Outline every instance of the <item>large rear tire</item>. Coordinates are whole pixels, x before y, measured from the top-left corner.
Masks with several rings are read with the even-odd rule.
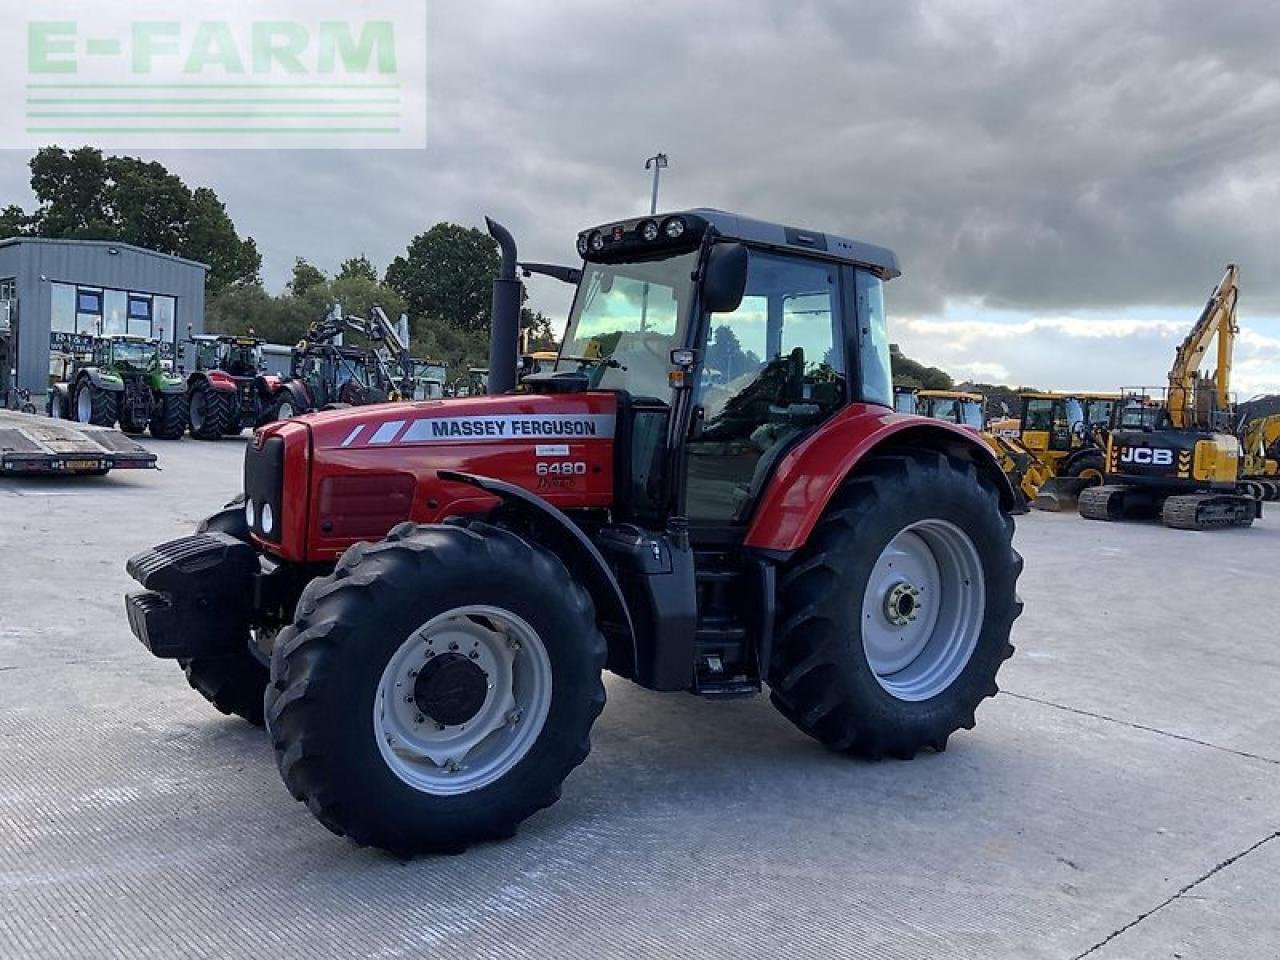
[[[120,394],[99,387],[86,377],[80,381],[76,389],[73,411],[75,420],[81,423],[109,427],[114,426],[118,418]]]
[[[876,457],[845,484],[804,548],[785,573],[781,584],[782,630],[772,658],[769,681],[775,706],[801,730],[831,748],[871,759],[887,756],[909,759],[925,747],[941,752],[954,731],[973,727],[979,702],[997,693],[996,673],[1013,651],[1009,640],[1012,623],[1022,608],[1015,591],[1023,560],[1012,547],[1013,519],[1001,512],[997,491],[969,464],[932,452],[914,451]]]
[[[187,396],[185,392],[159,393],[150,422],[150,432],[154,438],[166,440],[174,440],[181,439],[187,431],[188,423],[188,413]]]
[[[460,850],[475,842],[508,837],[522,820],[559,799],[562,780],[589,754],[589,732],[606,699],[601,679],[606,651],[589,596],[553,554],[503,529],[478,523],[468,526],[398,526],[383,542],[350,547],[331,576],[314,580],[301,595],[294,624],[280,633],[272,659],[272,682],[266,695],[267,721],[281,774],[290,791],[332,832],[400,854]]]
[[[228,431],[232,424],[235,413],[232,408],[233,394],[213,389],[206,383],[199,382],[190,390],[188,402],[189,409],[190,433],[194,439],[206,441],[220,440]]]

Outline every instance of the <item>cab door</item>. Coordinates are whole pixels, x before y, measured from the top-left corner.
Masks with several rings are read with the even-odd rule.
[[[685,512],[694,531],[744,529],[754,505],[781,457],[804,435],[847,403],[844,309],[839,265],[751,250],[745,294],[738,309],[729,314],[710,314],[704,326],[701,375],[696,389],[693,421],[683,460],[685,472]]]

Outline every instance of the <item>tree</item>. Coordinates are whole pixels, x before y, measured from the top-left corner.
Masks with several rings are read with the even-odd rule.
[[[302,257],[296,257],[292,273],[292,277],[287,286],[289,291],[293,296],[298,297],[305,295],[309,289],[321,286],[327,283],[327,278],[323,272]]]
[[[558,342],[551,324],[551,320],[540,312],[533,311],[528,308],[521,308],[521,328],[525,331],[527,348],[529,352],[552,351],[558,349]]]
[[[30,160],[31,186],[37,198],[37,209],[29,215],[14,205],[0,213],[0,231],[40,237],[114,240],[207,263],[210,268],[206,278],[207,292],[213,297],[231,284],[256,282],[262,260],[251,237],[241,239],[217,194],[206,186],[193,190],[161,164],[130,157],[105,157],[98,148],[84,147],[69,152],[55,146],[40,149]]]
[[[728,325],[723,324],[715,328],[707,350],[706,367],[716,372],[721,382],[728,382],[760,366],[760,358],[752,351],[744,351],[736,334]]]
[[[386,283],[404,298],[412,315],[430,325],[443,324],[469,331],[487,330],[489,324],[493,280],[497,273],[500,261],[496,242],[487,234],[477,229],[450,223],[439,223],[412,240],[404,256],[397,256],[387,268]]]
[[[894,385],[915,387],[927,389],[951,389],[954,382],[951,376],[939,368],[927,366],[909,358],[899,352],[893,352],[890,357]]]
[[[341,263],[338,274],[335,279],[340,280],[355,278],[365,279],[374,284],[378,284],[378,273],[374,266],[362,253],[360,256],[347,259]]]
[[[396,291],[364,275],[340,275],[328,284],[328,290],[331,297],[335,302],[340,303],[344,314],[365,317],[374,305],[381,306],[393,323],[406,311],[405,301]]]

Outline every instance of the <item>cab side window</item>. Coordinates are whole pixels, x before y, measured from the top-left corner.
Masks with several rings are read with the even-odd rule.
[[[752,250],[746,292],[738,309],[730,314],[710,314],[702,374],[695,397],[703,415],[688,445],[688,512],[691,522],[707,524],[743,523],[777,461],[794,440],[844,405],[846,394],[846,362],[844,357],[838,267]]]

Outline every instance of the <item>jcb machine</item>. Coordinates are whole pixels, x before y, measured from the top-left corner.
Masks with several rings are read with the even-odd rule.
[[[1118,393],[1058,392],[1025,392],[1020,395],[1021,407],[1018,429],[1018,441],[1041,464],[1046,475],[1033,496],[1033,504],[1036,508],[1049,511],[1073,508],[1081,491],[1087,487],[1101,484],[1104,480],[1106,439],[1121,397]]]
[[[344,409],[265,426],[246,451],[243,498],[205,520],[196,534],[137,554],[126,567],[145,590],[127,597],[129,625],[153,655],[179,659],[193,685],[219,708],[267,726],[288,789],[331,831],[396,851],[450,850],[512,833],[519,822],[559,798],[562,780],[588,754],[590,729],[605,703],[604,668],[648,688],[722,698],[754,694],[767,684],[776,707],[802,731],[838,751],[874,759],[943,750],[955,731],[971,727],[1010,646],[1021,560],[1011,545],[1013,493],[986,445],[961,426],[893,412],[883,285],[900,272],[893,252],[863,243],[707,209],[608,223],[578,235],[582,268],[558,363],[514,389],[521,287],[511,235],[491,222],[504,254],[495,289],[487,396]],[[731,380],[701,377],[709,342],[739,345]]]
[[[1187,530],[1250,525],[1261,512],[1261,502],[1238,487],[1242,472],[1241,444],[1234,430],[1234,414],[1230,391],[1230,375],[1236,326],[1238,268],[1230,263],[1194,326],[1178,348],[1162,401],[1152,398],[1146,390],[1128,391],[1108,439],[1104,484],[1084,490],[1079,498],[1079,513],[1088,519],[1117,520],[1132,516],[1159,516],[1166,525]],[[1216,340],[1216,369],[1211,377],[1201,377],[1199,367]]]

